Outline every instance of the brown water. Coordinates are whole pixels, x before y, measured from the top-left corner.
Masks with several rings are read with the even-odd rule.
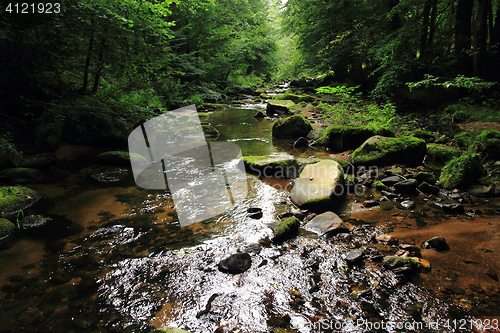
[[[446,263],[467,254],[474,258],[474,252],[465,245],[471,234],[459,235],[458,230],[473,230],[484,239],[485,255],[498,256],[497,219],[493,212],[495,202],[478,202],[474,207],[480,207],[486,214],[473,220],[433,213],[432,204],[414,196],[417,206],[413,213],[400,209],[396,203],[388,202],[393,210],[363,209],[359,202],[376,194],[368,191],[361,197],[349,196],[343,211],[353,230],[351,240],[320,238],[304,230],[295,238],[278,246],[265,241],[272,233],[270,225],[280,213],[293,209],[288,197],[289,180],[260,179],[247,174],[249,193],[243,203],[212,219],[180,228],[170,194],[164,191],[145,190],[135,186],[130,170],[122,174],[119,182],[99,183],[87,177],[89,170],[102,171],[106,169],[92,164],[95,151],[65,146],[61,153],[68,157],[42,183],[28,185],[46,197],[24,213],[44,214],[62,226],[39,237],[18,235],[3,243],[0,253],[0,332],[150,332],[154,327],[177,326],[193,332],[279,332],[343,332],[387,331],[396,332],[473,331],[470,319],[499,316],[494,290],[495,283],[460,271],[471,266]],[[422,252],[435,265],[431,273],[423,274],[412,282],[403,283],[376,262],[366,261],[363,265],[349,266],[344,259],[345,252],[367,245],[372,252],[390,252],[392,248],[372,243],[376,234],[393,231],[397,237],[417,245],[442,230],[455,230],[445,236],[452,245],[456,239],[462,241],[450,255]],[[256,106],[247,105],[243,108],[215,111],[209,121],[222,133],[218,140],[239,144],[244,155],[283,155],[327,157],[330,152],[293,149],[291,141],[271,139],[271,120],[253,118]],[[217,271],[218,262],[233,253],[245,250],[253,244],[259,244],[260,253],[252,255],[252,267],[243,274],[231,275]],[[457,297],[439,292],[442,281],[456,282],[461,287],[467,288],[470,283],[478,280],[485,292],[462,295]],[[258,220],[250,219],[246,211],[249,207],[262,207],[263,217]]]

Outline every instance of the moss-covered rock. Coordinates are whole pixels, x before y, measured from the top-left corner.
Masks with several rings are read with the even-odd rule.
[[[350,162],[342,160],[337,158],[333,158],[333,160],[340,164],[340,165],[342,168],[344,173],[350,173],[350,174],[354,173],[354,167]]]
[[[210,116],[210,113],[198,112],[198,115],[199,119],[206,119],[210,118],[211,114]]]
[[[302,170],[299,177],[291,190],[290,197],[294,204],[302,208],[317,212],[333,211],[340,208],[345,199],[346,192],[345,181],[341,166],[335,160],[321,160],[319,163],[308,165]]]
[[[41,198],[41,195],[37,192],[33,190],[26,187],[20,186],[9,186],[5,187],[0,187],[0,216],[4,216],[12,214],[17,212],[30,206],[35,202]]]
[[[247,172],[258,175],[259,177],[270,178],[296,178],[300,172],[300,166],[299,161],[291,157],[275,156],[263,155],[265,156],[243,156],[243,161],[246,168]]]
[[[38,153],[51,152],[55,152],[60,145],[62,141],[62,137],[63,131],[61,125],[56,123],[42,123],[37,126],[35,134],[35,152]]]
[[[273,238],[273,242],[281,242],[291,238],[297,235],[300,224],[300,221],[296,217],[292,216],[293,217],[288,217],[274,223],[272,227],[274,235]]]
[[[31,168],[12,168],[10,169],[5,169],[0,172],[0,180],[6,183],[11,184],[24,184],[33,182],[38,180],[42,178],[43,172],[39,170]]]
[[[286,94],[278,94],[273,97],[273,99],[278,100],[290,100],[297,104],[301,102],[311,103],[311,102],[315,101],[315,97],[308,95],[287,94]]]
[[[5,238],[9,236],[16,228],[16,227],[13,223],[8,220],[4,218],[0,218],[0,240]]]
[[[382,263],[384,267],[391,270],[402,267],[408,267],[414,270],[418,268],[419,268],[419,262],[417,258],[411,257],[389,256],[385,256]]]
[[[198,110],[203,110],[210,111],[217,110],[221,110],[229,107],[229,105],[227,104],[208,103],[203,103],[202,105],[198,106]]]
[[[355,165],[368,165],[372,166],[379,165],[388,165],[397,163],[407,165],[416,165],[421,164],[426,153],[426,144],[424,140],[410,136],[403,136],[395,138],[379,136],[373,136],[364,142],[360,147],[355,150],[351,156],[351,162]]]
[[[309,121],[305,117],[301,115],[295,115],[290,117],[278,119],[273,125],[272,130],[272,136],[279,138],[286,138],[288,137],[293,138],[297,138],[305,136],[310,132],[313,128]]]
[[[409,135],[419,138],[420,138],[426,141],[427,142],[434,142],[435,138],[434,139],[434,134],[428,131],[420,129],[418,129],[414,131]]]
[[[268,94],[264,92],[262,93],[258,96],[262,99],[270,99],[273,97],[269,95]]]
[[[395,133],[386,128],[374,125],[363,125],[361,126],[332,126],[322,131],[319,136],[319,142],[324,145],[334,150],[339,151],[358,148],[362,144],[371,137],[377,135],[388,137],[393,137]]]
[[[431,173],[422,171],[418,171],[413,174],[413,178],[417,180],[420,183],[426,182],[430,184],[434,184],[435,183],[437,179],[436,175],[435,175]]]
[[[286,114],[290,114],[291,112],[292,114],[291,109],[295,104],[293,101],[289,100],[277,100],[273,99],[268,101],[266,109],[266,113],[270,116],[272,116],[275,114],[281,115]]]
[[[450,147],[438,144],[430,143],[431,144],[427,144],[427,155],[430,160],[440,162],[447,162],[455,157],[459,157],[462,153],[460,150]]]
[[[107,165],[124,166],[131,166],[131,159],[132,159],[139,164],[145,164],[149,161],[139,154],[120,151],[109,151],[104,153],[99,154],[96,159],[98,163]]]
[[[206,138],[218,137],[220,134],[216,128],[214,126],[210,125],[201,125],[202,127],[202,129]]]
[[[21,163],[19,167],[26,168],[30,168],[44,170],[50,169],[50,168],[58,163],[58,160],[55,154],[51,153],[43,153],[28,158]]]
[[[266,116],[266,114],[262,111],[259,110],[254,116],[254,118],[265,118]]]
[[[449,189],[461,187],[470,184],[479,179],[483,171],[479,154],[463,154],[462,156],[454,158],[443,167],[439,180],[443,187]]]
[[[473,140],[468,150],[471,151],[482,154],[484,156],[486,155],[493,158],[500,158],[500,131],[492,130],[484,130],[475,132]]]

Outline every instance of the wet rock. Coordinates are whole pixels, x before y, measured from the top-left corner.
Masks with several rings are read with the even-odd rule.
[[[293,209],[291,212],[293,216],[300,220],[303,220],[305,218],[305,214],[304,212],[308,213],[306,212],[308,211],[302,211],[297,209]]]
[[[492,186],[475,186],[477,187],[472,187],[467,190],[471,196],[472,195],[478,197],[483,197],[481,198],[488,197],[493,197],[495,194],[495,188]]]
[[[299,172],[300,165],[297,160],[289,157],[283,156],[272,157],[272,156],[265,155],[263,156],[245,156],[242,158],[247,172],[256,174],[260,177],[271,178],[296,178]]]
[[[457,192],[453,192],[447,195],[450,200],[452,200],[456,201],[461,202],[463,201],[463,197],[461,193]]]
[[[392,186],[397,183],[401,181],[403,179],[399,176],[397,175],[393,175],[395,176],[392,176],[385,178],[379,181],[381,182],[386,186]]]
[[[16,227],[13,223],[6,219],[2,218],[0,218],[0,240],[1,240],[8,237],[16,228]]]
[[[60,145],[62,141],[62,134],[63,130],[61,124],[51,123],[42,123],[37,126],[35,132],[35,143],[36,141],[35,151],[36,153],[55,152]]]
[[[443,211],[447,213],[456,214],[460,214],[465,212],[465,209],[463,205],[461,204],[437,204],[436,202],[436,205],[442,207]]]
[[[292,212],[283,212],[285,213],[281,213],[277,216],[280,220],[285,218],[292,217],[294,216]]]
[[[416,269],[417,268],[414,268],[406,266],[401,266],[403,267],[399,267],[392,269],[392,272],[399,275],[400,274],[406,276],[412,275],[415,273]]]
[[[281,118],[276,121],[273,125],[272,130],[272,136],[278,138],[286,138],[288,137],[293,138],[304,137],[313,129],[310,123],[304,116],[300,115],[295,115],[285,118]]]
[[[282,115],[286,114],[290,114],[290,108],[294,106],[295,104],[293,101],[289,100],[277,100],[273,99],[268,101],[267,105],[266,110],[267,115],[272,116],[275,114]]]
[[[288,217],[276,222],[272,225],[272,229],[274,234],[272,241],[275,242],[282,242],[286,240],[296,236],[300,225],[300,221],[295,217]]]
[[[345,182],[343,173],[339,163],[332,160],[321,160],[319,163],[307,165],[300,174],[291,191],[290,196],[291,201],[300,208],[317,212],[321,212],[338,209],[343,204],[346,195],[345,186]]]
[[[421,164],[426,153],[426,144],[424,140],[408,136],[403,136],[396,138],[377,136],[373,136],[364,142],[360,147],[355,150],[351,156],[351,160],[354,165],[390,165],[396,163],[400,163],[406,165],[416,165]]]
[[[250,255],[247,253],[236,253],[231,255],[227,258],[219,262],[218,269],[222,272],[232,274],[236,274],[243,273],[251,267],[252,261]]]
[[[436,236],[424,243],[423,247],[426,249],[433,249],[437,251],[444,251],[449,249],[449,247],[444,237],[438,236]]]
[[[331,237],[340,233],[349,233],[349,229],[338,215],[330,211],[318,215],[315,217],[303,227],[307,230],[314,232],[320,235],[326,235]]]
[[[446,164],[441,171],[439,181],[444,188],[448,189],[461,187],[472,183],[481,176],[483,169],[479,155],[475,154],[471,155],[465,154],[461,156],[453,159]]]
[[[472,210],[467,210],[465,214],[470,217],[473,217],[477,215],[482,215],[482,211],[477,209],[470,209]]]
[[[497,281],[499,280],[498,277],[497,273],[493,270],[491,268],[487,268],[485,272],[485,274],[494,280]]]
[[[51,153],[42,153],[44,154],[39,154],[31,157],[22,162],[20,165],[21,168],[29,168],[43,170],[47,170],[58,163],[58,160],[55,154]]]
[[[11,184],[22,184],[31,183],[36,181],[42,178],[43,172],[39,170],[31,168],[13,168],[11,169],[5,169],[0,172],[0,180],[6,183]]]
[[[404,209],[409,210],[414,208],[415,206],[415,205],[414,201],[410,200],[404,200],[406,201],[402,201],[400,204]]]
[[[375,200],[367,200],[363,202],[363,206],[366,208],[374,207],[375,206],[379,205],[379,202]]]
[[[214,126],[210,125],[201,125],[203,131],[206,138],[215,138],[219,136],[220,134],[216,128]]]
[[[130,166],[132,159],[132,163],[143,164],[147,164],[148,160],[139,154],[120,151],[107,151],[109,152],[102,153],[97,156],[96,161],[101,164],[107,165],[126,166]]]
[[[346,262],[353,264],[360,262],[363,258],[363,251],[360,249],[356,249],[348,252],[345,257]]]
[[[426,182],[430,184],[434,184],[436,180],[436,176],[434,174],[427,172],[422,171],[418,171],[413,174],[413,178],[417,180],[420,183]]]
[[[435,194],[439,193],[439,187],[432,185],[426,182],[422,182],[418,187],[418,190],[424,193],[429,194]]]
[[[244,248],[244,252],[251,254],[259,254],[261,252],[262,248],[259,244],[250,244]]]
[[[390,245],[397,245],[399,241],[399,240],[391,235],[387,234],[383,234],[375,236],[375,240],[378,242],[386,243]]]
[[[458,149],[457,149],[439,144],[435,144],[431,143],[432,144],[427,144],[427,155],[428,159],[432,161],[443,162],[447,162],[456,157],[460,156],[463,153]]]
[[[418,181],[414,179],[410,179],[402,181],[401,181],[395,184],[394,185],[395,192],[400,193],[409,193],[413,192],[417,189],[418,185]]]
[[[37,192],[33,190],[26,187],[20,186],[14,186],[10,187],[0,187],[0,216],[4,216],[12,214],[17,212],[30,206],[35,202],[41,198],[41,195]]]
[[[94,173],[90,175],[90,178],[98,182],[102,183],[117,182],[121,180],[121,178],[125,177],[128,171],[125,169],[111,169],[113,170],[109,170],[101,172]]]
[[[393,132],[383,127],[376,127],[372,125],[350,126],[341,126],[335,125],[328,128],[321,133],[319,139],[320,143],[333,150],[338,151],[344,151],[350,149],[356,149],[372,136],[379,135],[390,137],[394,136]]]
[[[39,215],[31,215],[24,217],[20,222],[20,227],[25,230],[29,229],[38,228],[46,226],[46,225],[48,221],[47,219]]]
[[[408,256],[421,258],[421,253],[420,248],[414,245],[408,244],[403,244],[399,245],[399,248],[403,250],[408,251],[409,254],[410,255]]]
[[[154,333],[190,333],[190,332],[185,330],[174,327],[160,327],[162,328],[158,328],[151,332]]]
[[[294,148],[307,147],[309,142],[307,138],[303,137],[300,137],[299,139],[294,142],[293,146]]]
[[[262,111],[259,110],[254,116],[254,118],[265,118],[266,116],[266,114]]]
[[[248,217],[252,218],[253,219],[259,219],[263,217],[263,213],[261,208],[257,208],[257,207],[255,208],[249,208],[247,209]]]
[[[414,272],[418,269],[419,265],[417,260],[415,258],[411,257],[388,256],[387,256],[385,256],[382,263],[385,268],[391,270],[397,269],[398,268],[405,267],[409,268]]]
[[[391,200],[397,197],[398,195],[393,193],[389,191],[381,191],[381,194],[389,199],[391,199]]]
[[[352,240],[352,236],[348,233],[343,232],[336,235],[336,239],[343,242],[350,242]]]

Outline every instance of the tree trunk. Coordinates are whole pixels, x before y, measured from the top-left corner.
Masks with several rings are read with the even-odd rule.
[[[473,46],[474,56],[473,58],[474,76],[475,77],[483,78],[485,74],[485,65],[487,58],[487,39],[488,35],[487,22],[487,10],[488,0],[476,0],[476,4],[474,14]]]
[[[422,25],[421,29],[420,48],[420,56],[419,58],[421,62],[425,63],[427,62],[428,54],[428,47],[427,43],[428,43],[429,20],[429,18],[431,10],[431,0],[427,0],[425,3],[424,8],[422,14]]]
[[[91,58],[93,50],[94,36],[94,31],[92,31],[90,38],[88,50],[86,59],[85,64],[83,80],[83,85],[81,89],[82,92],[85,93],[87,89],[88,85],[88,79],[90,63]],[[94,22],[92,19],[92,27]]]
[[[392,15],[390,22],[392,31],[394,31],[398,30],[401,26],[401,21],[399,15],[399,13],[396,13]],[[390,12],[393,8],[399,4],[399,0],[389,0],[389,10]]]
[[[456,11],[455,32],[455,53],[458,65],[457,68],[457,73],[469,77],[472,75],[472,63],[470,55],[469,55],[471,47],[471,23],[474,0],[458,0]]]
[[[490,53],[491,61],[489,62],[492,66],[491,71],[491,77],[488,78],[493,81],[500,81],[500,0],[498,0],[496,16],[495,20],[494,25],[490,33]]]
[[[437,14],[438,9],[437,8],[438,0],[432,0],[432,5],[430,21],[430,25],[428,43],[429,53],[431,53],[436,28]]]
[[[95,75],[94,84],[92,90],[92,94],[94,94],[97,92],[100,78],[102,73],[104,55],[105,43],[105,38],[102,38],[100,44],[99,56],[96,70]]]

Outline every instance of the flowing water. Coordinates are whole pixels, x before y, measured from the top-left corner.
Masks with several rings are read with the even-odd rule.
[[[289,200],[290,180],[260,178],[247,174],[248,194],[243,202],[221,215],[203,222],[180,227],[171,195],[163,190],[147,190],[136,187],[130,169],[113,170],[92,164],[96,151],[79,147],[65,147],[58,152],[61,162],[57,169],[51,171],[42,183],[27,185],[43,194],[44,198],[24,213],[42,214],[50,219],[52,227],[33,235],[17,235],[2,243],[0,254],[0,298],[0,332],[150,332],[156,327],[171,326],[197,332],[355,332],[377,331],[398,332],[473,331],[471,321],[478,316],[472,309],[437,295],[419,282],[403,282],[376,262],[368,261],[360,265],[347,265],[344,256],[351,249],[363,247],[375,254],[384,249],[373,243],[373,237],[390,230],[397,210],[404,219],[406,213],[391,203],[393,210],[364,209],[358,204],[361,199],[374,195],[367,191],[362,198],[349,196],[343,211],[351,212],[350,221],[354,226],[350,239],[319,237],[302,229],[297,237],[282,244],[273,244],[265,240],[273,234],[270,227],[280,213],[291,211],[293,207]],[[217,140],[239,144],[243,155],[283,155],[328,157],[328,152],[312,149],[293,150],[291,141],[271,139],[272,120],[253,118],[254,112],[265,105],[247,105],[213,112],[209,121],[222,133]],[[217,270],[217,262],[238,251],[251,253],[252,267],[243,274],[231,275]],[[113,182],[98,182],[88,176],[100,172],[115,178]],[[248,218],[248,207],[262,207],[262,219]],[[495,300],[489,300],[490,315],[496,315]],[[419,219],[420,223],[437,224],[436,219]]]

